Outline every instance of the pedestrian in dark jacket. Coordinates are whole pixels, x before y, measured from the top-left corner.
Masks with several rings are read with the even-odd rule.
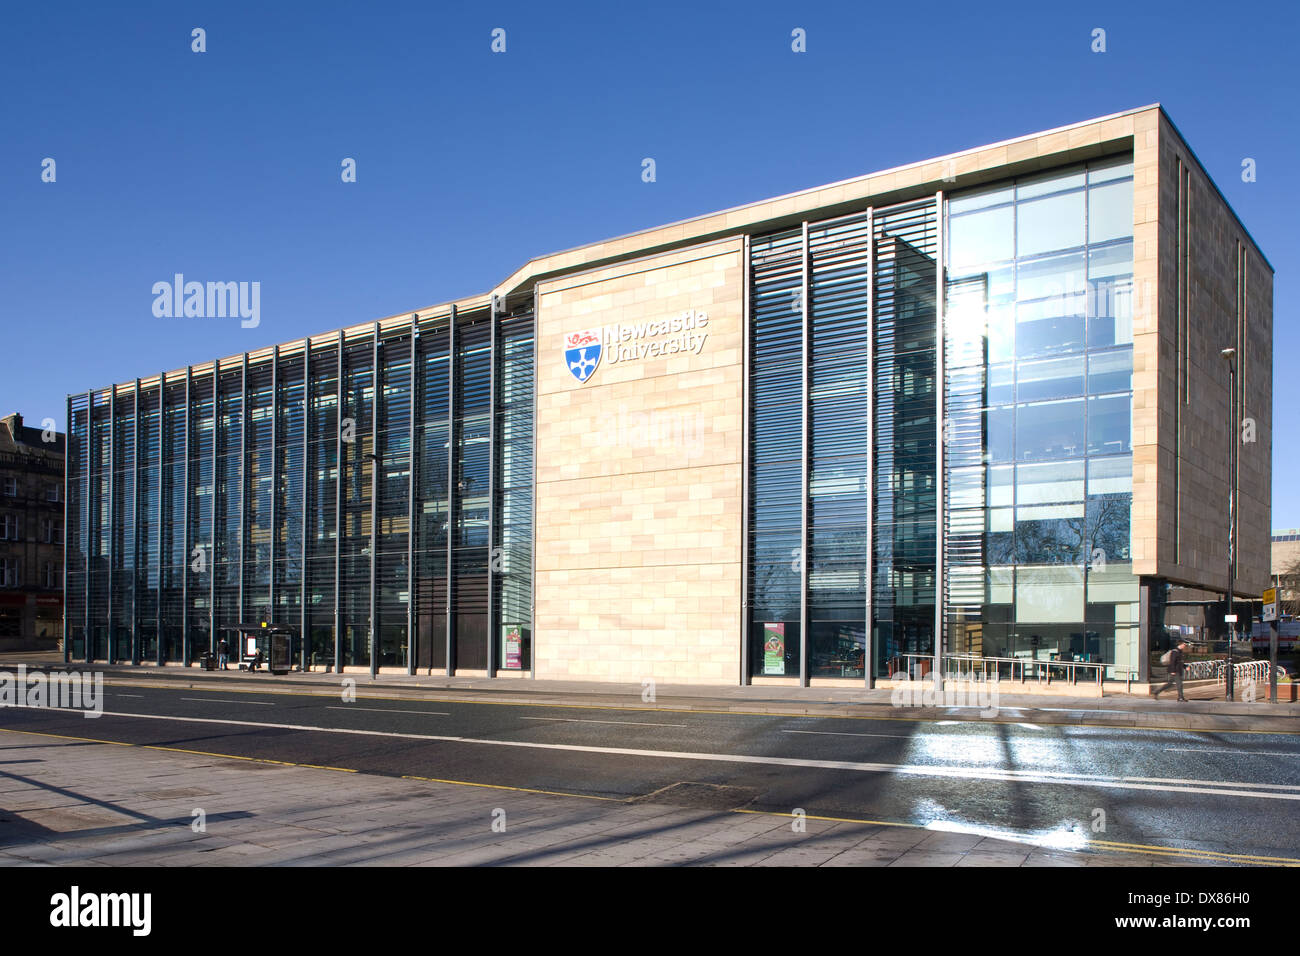
[[[1176,684],[1178,692],[1178,701],[1186,701],[1183,684],[1186,653],[1188,646],[1186,642],[1182,642],[1170,652],[1168,665],[1170,677],[1168,681],[1155,691],[1154,697],[1158,698],[1161,692],[1168,689]]]

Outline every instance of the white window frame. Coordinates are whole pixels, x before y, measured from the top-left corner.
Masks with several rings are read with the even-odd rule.
[[[17,485],[17,478],[10,476],[4,478],[4,495],[10,497],[17,497],[18,492]]]

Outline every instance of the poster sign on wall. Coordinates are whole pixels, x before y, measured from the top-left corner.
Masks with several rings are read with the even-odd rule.
[[[518,625],[503,625],[505,657],[504,669],[522,670],[522,656],[521,652],[522,644],[520,629]]]
[[[768,675],[785,675],[785,623],[780,623],[768,623],[764,625],[764,657],[763,674]]]

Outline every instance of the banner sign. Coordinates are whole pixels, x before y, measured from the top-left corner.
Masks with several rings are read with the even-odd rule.
[[[764,658],[763,675],[785,675],[785,623],[781,623],[768,623],[764,625]]]
[[[503,629],[504,635],[505,657],[504,668],[514,670],[522,669],[522,657],[521,653],[522,641],[519,625],[504,625]]]

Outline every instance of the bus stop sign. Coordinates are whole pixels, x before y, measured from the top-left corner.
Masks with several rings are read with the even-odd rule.
[[[1262,602],[1262,621],[1267,622],[1278,621],[1277,588],[1270,588],[1263,591]]]

